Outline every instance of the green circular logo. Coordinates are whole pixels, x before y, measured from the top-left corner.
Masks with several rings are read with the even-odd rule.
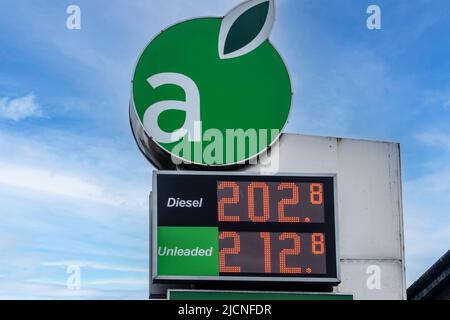
[[[130,117],[138,123],[131,123],[135,134],[139,131],[147,137],[139,143],[140,147],[154,150],[142,150],[155,163],[154,154],[166,154],[176,161],[204,166],[229,166],[244,162],[255,157],[268,149],[278,138],[287,121],[291,106],[292,94],[290,78],[283,60],[268,39],[274,20],[274,1],[253,0],[246,2],[233,10],[224,18],[205,18],[189,20],[175,25],[163,31],[146,47],[137,64],[133,78]]]

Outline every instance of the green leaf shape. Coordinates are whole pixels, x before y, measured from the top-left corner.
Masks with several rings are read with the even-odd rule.
[[[270,1],[265,1],[251,8],[243,13],[233,24],[228,34],[225,42],[224,53],[227,54],[234,52],[244,47],[257,37],[265,24],[269,10]]]

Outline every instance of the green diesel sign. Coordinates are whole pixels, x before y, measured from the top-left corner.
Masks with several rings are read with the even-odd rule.
[[[204,18],[191,20],[177,24],[161,32],[144,50],[138,61],[133,78],[130,117],[136,120],[147,137],[148,143],[140,143],[141,149],[155,148],[143,151],[151,160],[155,153],[165,153],[177,161],[192,164],[222,166],[233,165],[251,159],[265,151],[277,140],[288,119],[292,96],[291,84],[287,69],[281,57],[268,39],[274,22],[274,0],[254,0],[243,3],[222,18]],[[133,132],[139,131],[134,124]]]

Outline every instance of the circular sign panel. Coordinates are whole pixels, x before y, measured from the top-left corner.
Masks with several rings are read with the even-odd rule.
[[[281,57],[268,38],[272,29],[274,18],[274,0],[251,0],[240,5],[223,18],[205,18],[189,20],[175,25],[160,33],[145,49],[139,59],[133,77],[130,116],[133,132],[140,148],[149,160],[160,169],[169,169],[179,164],[214,167],[234,166],[255,158],[277,141],[287,121],[291,106],[292,92],[289,74]]]

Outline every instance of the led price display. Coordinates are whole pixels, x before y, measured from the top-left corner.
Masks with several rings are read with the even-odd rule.
[[[220,266],[220,273],[224,275],[236,273],[271,274],[299,275],[304,274],[326,274],[325,235],[322,233],[302,233],[284,232],[280,233],[270,232],[219,232],[220,246],[220,252],[219,260]]]
[[[246,226],[239,223],[244,222],[257,224],[263,229],[272,230],[270,223],[290,224],[311,223],[323,223],[325,215],[324,206],[323,183],[265,182],[229,181],[219,181],[217,185],[218,211],[218,223],[219,229],[228,222],[236,223],[236,230],[245,230]],[[320,232],[312,233],[282,232],[250,232],[228,231],[219,233],[220,267],[220,273],[224,275],[233,273],[298,275],[307,274],[326,274],[325,234]]]
[[[276,281],[319,282],[339,283],[339,269],[336,239],[335,176],[271,176],[217,173],[186,173],[158,172],[154,177],[154,186],[155,196],[153,218],[152,260],[153,268],[152,274],[155,281],[185,280],[190,281]]]
[[[253,222],[257,223],[266,222],[295,223],[324,223],[324,212],[323,183],[317,183],[268,182],[246,182],[222,181],[217,184],[218,208],[218,216],[219,222]]]

